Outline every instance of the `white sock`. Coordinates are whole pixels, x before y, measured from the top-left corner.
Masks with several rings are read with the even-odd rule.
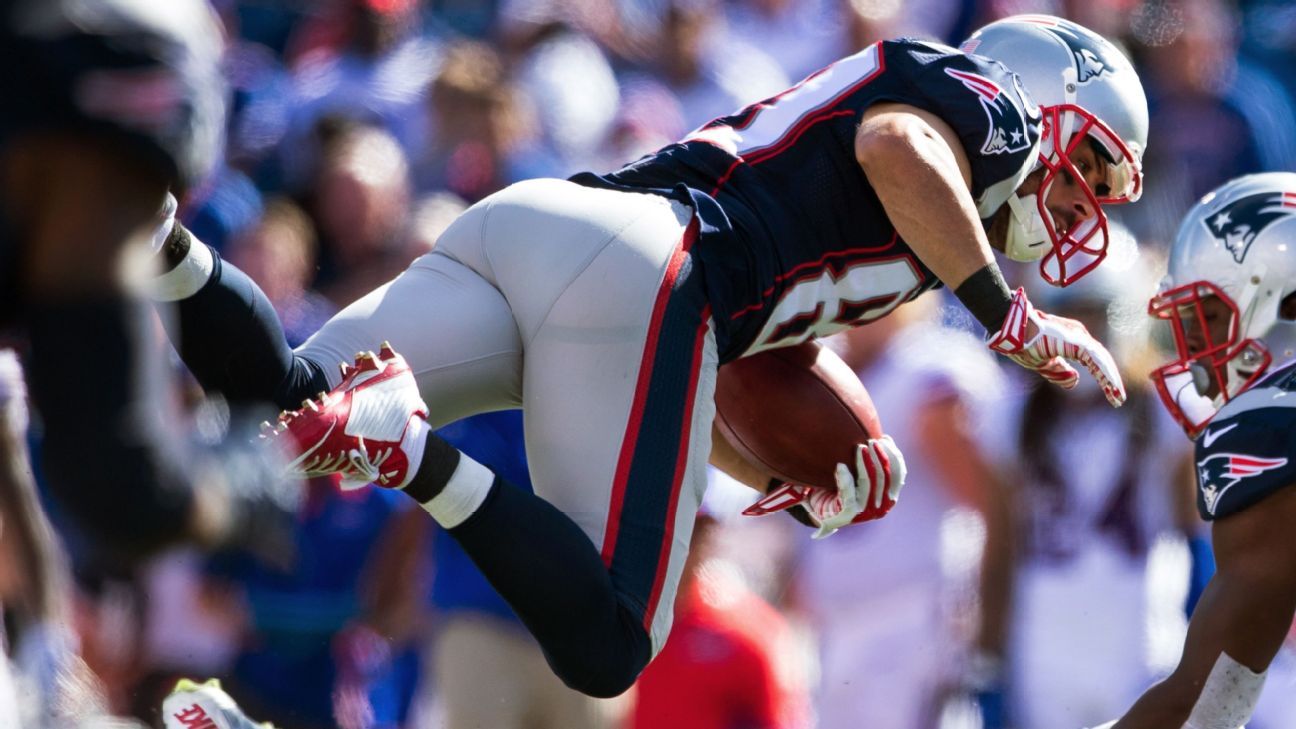
[[[451,529],[466,521],[482,505],[496,477],[490,469],[461,453],[459,462],[453,474],[439,494],[421,506],[444,528]]]

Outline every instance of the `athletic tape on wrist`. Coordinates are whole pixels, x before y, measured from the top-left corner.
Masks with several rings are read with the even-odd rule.
[[[1225,653],[1221,653],[1210,673],[1183,729],[1240,729],[1250,718],[1257,704],[1267,672],[1257,673],[1238,663]]]

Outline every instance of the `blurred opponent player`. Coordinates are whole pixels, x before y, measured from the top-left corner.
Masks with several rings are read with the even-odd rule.
[[[717,368],[724,362],[868,323],[926,291],[947,284],[991,333],[992,348],[1067,388],[1080,378],[1067,359],[1085,364],[1115,405],[1125,397],[1109,353],[1078,324],[1036,313],[1022,292],[1008,292],[992,250],[1040,263],[1045,278],[1066,285],[1102,262],[1106,247],[1105,205],[1138,197],[1148,112],[1141,86],[1127,59],[1101,37],[1061,19],[1031,16],[989,26],[969,43],[980,56],[917,41],[880,42],[819,72],[789,90],[701,127],[684,140],[607,175],[521,182],[470,207],[404,274],[345,309],[294,353],[285,346],[268,304],[247,278],[178,228],[169,246],[185,252],[179,305],[182,355],[205,387],[297,406],[306,397],[336,388],[280,421],[300,450],[299,470],[404,489],[455,537],[537,638],[552,668],[569,685],[593,696],[623,693],[665,641],[695,514],[705,485]],[[428,433],[432,426],[485,410],[523,406],[535,495],[526,494]],[[881,437],[859,445],[854,463],[837,465],[838,491],[814,503],[823,532],[887,513],[903,482],[903,462],[892,440]],[[405,354],[363,355],[339,373],[331,365],[386,338]]]
[[[258,457],[228,453],[197,466],[186,464],[162,419],[160,370],[163,362],[148,301],[136,290],[146,277],[150,243],[156,250],[164,238],[159,215],[168,187],[181,193],[204,175],[217,156],[224,119],[224,90],[218,67],[221,39],[209,6],[197,0],[152,3],[129,0],[0,0],[0,253],[0,327],[18,327],[26,337],[28,380],[42,423],[45,476],[58,504],[94,542],[97,554],[133,561],[175,541],[236,542],[265,531],[263,501],[226,488],[237,467],[252,483],[266,475]]]
[[[1196,443],[1197,506],[1202,518],[1211,522],[1217,570],[1193,612],[1182,658],[1172,675],[1146,692],[1114,727],[1118,729],[1238,729],[1251,717],[1269,668],[1296,616],[1296,540],[1292,536],[1296,507],[1296,173],[1266,173],[1237,178],[1207,195],[1186,215],[1172,248],[1167,279],[1149,305],[1150,313],[1171,323],[1178,359],[1154,371],[1153,378],[1166,406]]]
[[[2,0],[0,12],[0,196],[0,326],[20,326],[28,340],[27,374],[43,428],[44,471],[58,504],[103,548],[131,558],[185,537],[224,538],[235,525],[228,498],[217,504],[219,490],[199,497],[161,418],[158,338],[148,301],[136,291],[168,186],[182,191],[201,179],[217,156],[224,117],[224,90],[218,67],[221,40],[209,7],[197,0],[151,3],[122,0]]]

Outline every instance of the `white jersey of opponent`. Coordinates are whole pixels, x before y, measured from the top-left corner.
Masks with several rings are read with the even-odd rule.
[[[1021,726],[1093,726],[1121,714],[1161,671],[1172,668],[1182,642],[1187,572],[1186,550],[1171,530],[1171,481],[1179,472],[1177,459],[1187,458],[1189,444],[1158,404],[1149,400],[1113,411],[1098,394],[1081,390],[1061,395],[1049,417],[1060,420],[1047,454],[1061,482],[1049,484],[1025,470],[1020,437],[1026,392],[1004,408],[1003,430],[995,437],[1010,472],[1015,472],[1023,531],[1010,625],[1009,656],[1012,713]],[[1141,447],[1131,445],[1131,419],[1141,406],[1152,427]]]
[[[924,435],[915,425],[915,413],[926,404],[956,396],[976,415],[988,400],[997,397],[1003,377],[989,350],[971,335],[920,321],[896,332],[880,359],[860,374],[887,431],[905,451],[909,470],[901,503],[885,519],[842,531],[803,550],[799,578],[805,599],[815,619],[821,643],[822,681],[817,703],[820,729],[855,729],[862,726],[914,729],[929,724],[930,706],[959,650],[952,621],[979,559],[982,536],[979,519],[958,506],[921,454]]]

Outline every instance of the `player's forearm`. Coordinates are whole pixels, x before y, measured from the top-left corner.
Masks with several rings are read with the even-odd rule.
[[[1191,719],[1198,726],[1240,726],[1248,720],[1263,683],[1263,673],[1281,645],[1296,608],[1296,591],[1291,576],[1296,569],[1286,542],[1277,540],[1283,518],[1288,525],[1291,515],[1280,512],[1281,501],[1296,507],[1296,500],[1285,494],[1271,498],[1269,505],[1275,513],[1265,513],[1254,507],[1216,524],[1216,549],[1221,569],[1205,590],[1191,620],[1181,661],[1173,674],[1142,696],[1129,713],[1116,724],[1114,729],[1134,729],[1181,726]]]
[[[1150,688],[1122,718],[1109,729],[1176,729],[1183,726],[1190,714],[1192,707],[1192,702],[1185,705],[1181,697],[1184,689],[1172,682],[1173,677]]]
[[[712,446],[709,463],[736,480],[764,494],[773,476],[751,464],[737,452],[722,433],[713,424],[712,429]]]
[[[968,174],[960,167],[958,141],[938,119],[923,124],[910,114],[881,113],[875,116],[866,115],[856,146],[857,157],[899,235],[935,275],[951,289],[956,288],[975,272],[995,261],[969,190]]]

